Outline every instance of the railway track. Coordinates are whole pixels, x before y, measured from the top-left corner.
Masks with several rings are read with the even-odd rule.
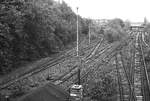
[[[142,44],[143,38],[143,32],[134,32],[136,35],[135,41],[134,50],[131,55],[132,55],[131,61],[130,68],[125,67],[123,57],[123,53],[120,53],[121,62],[121,66],[123,67],[123,73],[120,69],[120,73],[118,68],[117,72],[118,76],[122,76],[117,79],[124,84],[119,83],[120,93],[120,100],[123,101],[150,101],[150,87],[149,76],[147,70],[147,68],[145,62],[143,48]],[[121,77],[126,78],[126,80],[119,80]],[[122,90],[122,86],[123,86],[128,90]],[[117,64],[119,64],[120,62],[117,62]],[[117,59],[115,60],[117,61]]]
[[[104,58],[104,56],[107,56],[102,54],[106,54],[108,51],[107,50],[111,48],[108,46],[105,47],[105,48],[100,51],[104,51],[100,54],[99,55],[98,57],[96,54],[96,58],[93,56],[88,56],[91,58],[87,58],[84,62],[83,60],[83,65],[85,62],[86,66],[83,66],[86,67],[87,65],[88,68],[89,69],[83,70],[87,72],[81,74],[84,74],[82,75],[81,75],[81,79],[85,77],[87,75],[89,75],[87,74],[93,72],[94,69],[90,68],[93,67],[98,68],[99,66],[104,64],[102,60],[98,65],[97,62],[98,61],[103,57]],[[88,67],[89,64],[90,65],[92,63],[94,65]],[[103,60],[104,60],[105,59],[103,59]],[[105,61],[105,63],[106,63],[106,62]]]
[[[146,47],[150,48],[150,47],[146,42],[144,37],[146,33],[147,35],[147,32],[143,32],[142,37],[142,41]]]
[[[145,40],[142,40],[142,33],[139,33],[139,47],[141,54],[141,79],[142,91],[143,101],[150,101],[150,80],[149,82],[150,78],[149,80],[149,75],[147,71],[147,67],[145,62],[143,49],[142,42],[143,41]]]
[[[135,78],[131,78],[132,82],[134,85],[134,92],[136,97],[137,98],[133,100],[138,101],[149,101],[150,99],[150,94],[149,81],[147,69],[145,62],[143,49],[142,42],[143,40],[144,42],[143,37],[143,32],[136,32],[137,35],[136,36],[135,46],[134,63],[134,69],[130,72],[132,73],[132,77],[133,77]]]
[[[70,71],[65,73],[57,79],[53,81],[55,84],[62,84],[63,83],[73,76],[73,75],[77,74],[78,68],[82,67],[80,65],[82,64],[80,63],[72,68],[75,68],[70,70],[72,71]],[[97,50],[101,45],[103,43],[103,39],[102,39],[98,42],[100,43],[97,43],[90,53],[84,57],[83,56],[81,61],[79,58],[80,62],[82,61],[82,62],[87,58],[92,57],[90,56],[94,55]]]
[[[87,67],[83,69],[85,70],[82,70],[81,75],[81,81],[85,78],[91,73],[92,73],[99,68],[100,68],[100,66],[108,64],[108,63],[113,56],[115,56],[116,52],[117,54],[118,48],[119,47],[123,45],[125,44],[115,44],[117,43],[110,45],[107,46],[106,44],[106,47],[102,48],[99,50],[98,49],[98,53],[87,59],[83,62],[87,65],[83,67]],[[76,79],[71,83],[76,83],[77,81],[77,79]],[[89,64],[91,63],[92,60],[93,65]],[[68,81],[68,79],[65,81],[63,81],[64,84],[64,82]],[[68,84],[67,87],[69,86]],[[122,46],[121,48],[123,48]],[[60,84],[62,84],[61,82]]]
[[[91,69],[92,67],[97,68],[102,65],[107,64],[110,59],[117,53],[115,52],[114,52],[120,44],[116,44],[106,45],[105,43],[103,44],[107,46],[103,47],[101,47],[100,48],[101,44],[97,44],[96,46],[90,54],[85,57],[81,59],[82,63],[82,64],[86,64],[87,65],[83,67],[88,67],[88,65],[91,65],[91,63],[95,64],[91,66],[87,69],[83,71],[87,71],[81,74],[84,74],[82,75],[81,75],[81,79],[82,79],[88,75],[90,73],[94,72],[94,69]],[[77,69],[72,72],[65,75],[66,77],[66,75],[70,74],[69,75],[71,76],[69,77],[67,76],[67,79],[65,79],[65,77],[64,78],[62,81],[55,81],[56,83],[54,84],[61,84],[67,81],[68,81],[68,79],[75,74],[77,74],[74,72],[77,72],[78,68],[75,68]],[[101,50],[97,50],[99,46],[100,49]],[[81,67],[80,69],[82,69],[82,67],[83,66],[78,66]],[[78,80],[74,80],[73,82],[77,81]],[[96,62],[101,61],[98,63]],[[94,53],[98,52],[97,53],[97,54]],[[103,55],[104,54],[106,55]]]
[[[133,88],[132,82],[130,78],[130,76],[128,72],[130,71],[128,70],[127,69],[127,68],[124,63],[124,55],[123,57],[124,53],[122,52],[123,48],[121,51],[117,52],[116,56],[115,57],[116,71],[117,75],[116,73],[118,83],[119,95],[119,97],[120,101],[135,101],[133,100],[128,100],[131,98],[129,98],[132,94],[132,97],[135,98]],[[135,41],[132,41],[128,44],[130,45]],[[130,93],[131,95],[129,95]]]
[[[90,61],[96,61],[92,63],[95,64],[93,63],[97,64],[92,66],[97,68],[101,65],[104,64],[103,62],[105,62],[105,64],[108,62],[110,58],[114,56],[114,51],[116,51],[117,48],[123,45],[122,43],[120,44],[110,45],[109,47],[106,43],[106,47],[102,48],[103,49],[98,50],[100,46],[101,42],[99,41],[95,46],[93,49],[93,44],[89,45],[91,46],[85,47],[82,49],[89,50],[87,49],[91,49],[93,50],[88,52],[92,52],[88,55],[86,55],[86,58],[81,58],[84,59],[85,59],[85,63],[89,64],[90,63],[92,62]],[[61,63],[59,62],[64,61],[64,59],[68,58],[68,60],[70,55],[69,53],[71,52],[69,52],[64,55],[63,55],[58,59],[52,61],[54,62],[51,62],[51,61],[39,67],[40,69],[33,70],[33,72],[31,72],[31,71],[25,74],[24,74],[18,78],[16,80],[16,78],[12,80],[1,85],[0,84],[0,88],[1,90],[6,88],[19,81],[29,77],[33,75],[41,72],[47,69],[48,68],[50,68],[58,63]],[[89,73],[94,72],[94,68],[93,70],[90,65],[88,69],[87,67],[84,71],[83,69],[84,73],[83,71],[81,77],[83,80]],[[76,66],[74,67],[70,70],[61,76],[62,77],[57,78],[57,80],[62,79],[63,81],[64,82],[68,80],[70,78],[65,79],[66,75],[70,75],[70,73],[75,69],[79,67]],[[98,64],[95,63],[102,59],[102,61]],[[111,55],[112,53],[113,55]],[[105,61],[106,60],[108,61]]]
[[[74,69],[73,70],[67,73],[66,73],[66,75],[63,75],[63,77],[60,77],[60,78],[64,78],[64,80],[58,79],[62,81],[59,81],[59,83],[56,83],[56,84],[62,84],[63,82],[67,81],[69,78],[71,78],[72,75],[75,74],[75,72],[77,72],[78,68],[82,69],[82,66],[80,66],[81,64],[86,63],[86,61],[89,59],[89,56],[91,58],[95,53],[97,50],[101,45],[103,43],[103,39],[93,49],[90,54],[90,53],[89,54],[81,59],[80,59],[80,63],[78,64],[78,66],[76,66],[77,68]],[[67,79],[65,79],[66,78],[65,76],[67,76]],[[55,82],[58,82],[55,80]],[[69,77],[67,75],[69,75]],[[107,47],[107,46],[105,48]],[[83,62],[81,63],[81,62]],[[104,43],[105,44],[105,43]],[[91,60],[92,61],[92,60]],[[81,67],[81,68],[80,67]]]
[[[57,65],[57,64],[62,62],[66,60],[64,59],[68,59],[71,58],[74,52],[75,52],[75,48],[74,47],[71,51],[67,51],[65,54],[59,55],[61,56],[52,60],[53,59],[51,59],[45,62],[45,63],[40,65],[33,69],[18,76],[9,80],[7,80],[4,82],[0,84],[0,90],[6,88],[12,84],[19,81],[31,76],[41,72],[47,69],[53,67],[51,66]],[[91,44],[90,45],[90,46],[83,47],[82,50],[88,50],[92,48],[93,48],[95,43]]]
[[[115,57],[116,67],[117,77],[118,85],[119,93],[119,97],[120,101],[124,101],[124,90],[122,82],[123,77],[122,79],[123,75],[122,77],[123,72],[121,68],[120,70],[120,65],[117,55]]]

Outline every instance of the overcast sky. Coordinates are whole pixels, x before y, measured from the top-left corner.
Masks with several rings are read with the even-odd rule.
[[[105,19],[120,18],[124,20],[128,19],[129,20],[135,22],[142,22],[144,19],[145,16],[149,21],[150,17],[150,0],[64,0],[73,10],[75,12],[76,12],[76,8],[78,5],[79,9],[79,15],[83,16],[82,17],[98,19]],[[55,0],[58,1],[60,1],[59,0]],[[61,1],[63,0],[60,0]]]

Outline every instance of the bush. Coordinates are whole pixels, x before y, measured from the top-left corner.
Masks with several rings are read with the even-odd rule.
[[[108,24],[106,28],[104,30],[104,36],[106,40],[110,43],[113,43],[115,41],[119,41],[123,39],[127,34],[124,29],[125,26],[122,20],[118,19],[113,19],[115,20],[111,20]]]
[[[145,26],[144,31],[148,32],[148,34],[145,38],[145,40],[149,45],[150,43],[150,39],[149,41],[150,37],[150,33],[149,35],[150,31],[150,23],[147,23]]]
[[[52,0],[2,0],[0,4],[0,44],[0,61],[4,61],[0,64],[0,74],[4,74],[18,67],[23,63],[26,62],[30,62],[37,59],[44,57],[50,56],[50,55],[55,53],[62,49],[68,44],[73,42],[76,38],[76,16],[75,14],[68,5],[64,2],[61,4],[56,2]],[[83,34],[82,33],[86,34],[87,26],[87,22],[80,17],[79,18],[79,34]]]
[[[90,93],[91,99],[94,99],[100,101],[112,101],[111,97],[112,98],[115,94],[116,96],[117,91],[116,84],[113,79],[112,76],[108,75],[106,75],[102,77],[100,81],[96,82],[95,82],[94,86],[95,85],[91,90]]]

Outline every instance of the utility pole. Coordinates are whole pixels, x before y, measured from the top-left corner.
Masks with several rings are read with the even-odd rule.
[[[78,72],[78,84],[79,86],[81,82],[80,81],[80,70],[81,72],[80,67],[82,64],[81,60],[79,56],[79,23],[78,19],[79,21],[78,10],[79,8],[77,6],[77,57],[79,61],[78,67],[79,65]]]
[[[78,10],[79,8],[77,6],[77,58],[79,55],[79,37],[78,24]]]
[[[89,46],[90,44],[91,32],[90,30],[91,26],[90,21],[89,24]]]

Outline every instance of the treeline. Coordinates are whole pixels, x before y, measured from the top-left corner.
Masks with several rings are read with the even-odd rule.
[[[110,20],[107,25],[103,30],[104,30],[103,33],[106,40],[110,43],[112,43],[116,41],[120,41],[127,36],[127,34],[126,30],[128,30],[128,24],[127,24],[120,19],[119,18],[115,18],[117,19]]]
[[[148,32],[148,35],[146,35],[145,40],[147,43],[148,44],[150,45],[150,33],[149,35],[150,31],[150,23],[149,23],[145,24],[145,26],[144,31]]]
[[[92,100],[97,101],[116,101],[117,97],[115,97],[117,94],[117,84],[115,78],[111,75],[107,73],[105,74],[103,74],[100,79],[101,80],[99,80],[95,82],[93,82],[93,84],[89,91],[88,90],[88,95]]]
[[[0,3],[0,74],[4,74],[11,71],[15,68],[16,68],[24,62],[27,61],[32,61],[38,59],[42,57],[46,57],[62,49],[69,43],[71,43],[76,40],[76,15],[71,9],[65,2],[59,3],[52,0],[1,0]],[[79,34],[87,34],[88,30],[88,20],[80,18],[79,16]]]

